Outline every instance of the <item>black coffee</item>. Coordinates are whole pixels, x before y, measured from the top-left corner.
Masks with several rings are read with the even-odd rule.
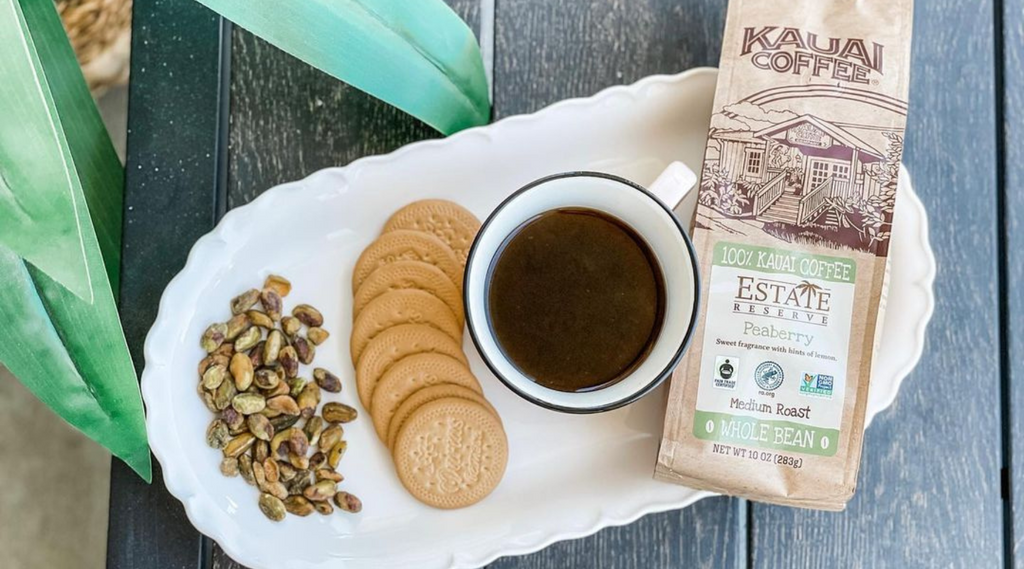
[[[647,243],[625,223],[600,212],[587,209],[564,209],[547,212],[525,222],[508,237],[492,262],[487,293],[489,322],[502,351],[519,370],[538,384],[561,391],[578,392],[605,387],[629,375],[648,355],[661,329],[664,307],[664,285],[661,271]]]

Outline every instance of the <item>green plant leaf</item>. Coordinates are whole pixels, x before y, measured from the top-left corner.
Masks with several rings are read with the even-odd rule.
[[[142,405],[134,371],[121,331],[112,295],[98,295],[96,304],[88,304],[38,270],[29,268],[18,256],[8,249],[0,247],[0,319],[5,323],[0,328],[0,360],[29,390],[70,424],[110,450],[149,482],[152,476]]]
[[[116,296],[119,289],[121,236],[122,232],[124,170],[85,82],[76,57],[52,3],[44,0],[20,0],[33,38],[52,101],[60,141],[67,145],[61,149],[70,155],[68,162],[74,169],[66,174],[74,181],[71,194],[78,200],[77,191],[82,191],[87,207],[78,208],[76,217],[88,216],[92,219],[93,232],[99,245],[110,288]],[[101,269],[98,261],[92,260],[86,266]]]
[[[123,171],[86,87],[52,0],[0,0],[0,121],[0,320],[0,360],[27,388],[71,424],[122,458],[146,480],[151,480],[151,467],[138,382],[117,314],[114,290],[118,281]]]
[[[73,168],[57,142],[61,135],[49,86],[27,21],[18,0],[0,0],[0,77],[4,78],[0,93],[0,179],[0,242],[34,264],[82,298],[91,300],[93,293],[90,287],[89,268],[86,264],[80,220],[75,214],[74,196],[70,187],[74,182],[71,175]]]
[[[223,16],[296,57],[350,84],[415,116],[445,134],[486,123],[490,117],[489,95],[479,47],[471,30],[442,0],[309,0],[293,1],[267,0],[197,0]]]

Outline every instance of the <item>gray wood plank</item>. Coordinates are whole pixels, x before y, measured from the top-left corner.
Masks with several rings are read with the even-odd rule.
[[[535,554],[519,557],[504,557],[488,566],[493,569],[509,569],[513,568],[546,569],[586,568],[619,569],[693,568],[712,569],[746,566],[745,542],[746,512],[743,501],[725,497],[707,498],[683,510],[648,515],[627,526],[607,528],[589,537],[556,543]]]
[[[696,66],[717,66],[727,0],[578,0],[553,2],[548,0],[496,0],[494,85],[495,118],[534,111],[562,99],[591,95],[608,86],[632,83],[648,75],[677,73]]]
[[[136,0],[133,27],[133,51],[129,105],[124,225],[122,251],[120,305],[123,328],[138,371],[143,367],[143,341],[155,318],[160,297],[168,281],[182,268],[191,245],[216,223],[217,161],[221,121],[219,100],[221,47],[221,25],[219,17],[192,0]],[[155,460],[153,484],[147,485],[116,458],[112,463],[107,561],[108,569],[152,567],[195,569],[201,553],[201,537],[188,522],[181,504],[168,493]]]
[[[411,142],[440,136],[436,131],[396,109],[292,57],[236,26],[233,36],[229,181],[229,207],[241,206],[274,185],[299,179],[322,168],[344,165],[363,156],[386,153]],[[479,26],[479,0],[452,0],[448,2],[476,30]]]
[[[1021,253],[1024,248],[1024,187],[1024,0],[1003,0],[1003,44],[1001,68],[1004,80],[1003,99],[1004,110],[1002,139],[1004,154],[1004,177],[1002,187],[1004,222],[1003,234],[1004,288],[1004,347],[1007,351],[1004,355],[1004,381],[1008,382],[1009,415],[1003,437],[1010,437],[1006,449],[1010,452],[1003,460],[1008,460],[1011,514],[1008,518],[1012,530],[1007,537],[1006,550],[1015,567],[1024,569],[1024,553],[1019,549],[1024,542],[1024,436],[1024,367],[1024,286],[1024,257]]]
[[[553,2],[546,0],[497,0],[495,23],[495,118],[531,112],[564,98],[587,96],[611,85],[628,84],[650,74],[675,73],[695,66],[717,65],[726,4],[725,0],[664,0],[622,1],[617,0]],[[530,556],[500,559],[492,567],[542,569],[572,567],[632,568],[685,567],[740,567],[746,565],[746,510],[742,501],[728,498],[712,498],[681,511],[650,515],[626,527],[608,528],[588,538],[559,543]]]
[[[227,206],[231,208],[247,203],[274,185],[302,178],[322,168],[344,165],[360,157],[387,153],[411,142],[440,136],[436,131],[398,110],[311,67],[235,26],[232,37],[231,121],[229,150]],[[479,0],[446,0],[474,30],[478,32],[481,15]],[[232,560],[218,545],[212,544],[211,566],[218,569],[238,569],[244,566]]]
[[[998,325],[996,146],[993,5],[991,0],[931,0],[917,2],[916,10],[910,122],[908,126],[905,160],[929,212],[932,243],[938,259],[937,304],[922,362],[905,383],[894,407],[877,418],[867,433],[858,493],[845,513],[832,514],[752,504],[752,558],[754,567],[999,567],[1003,561],[1000,480],[1000,396]]]

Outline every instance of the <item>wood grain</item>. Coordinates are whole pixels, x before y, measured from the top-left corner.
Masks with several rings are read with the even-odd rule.
[[[905,160],[930,215],[931,241],[938,259],[937,304],[924,355],[915,372],[905,382],[894,407],[877,418],[867,433],[858,493],[845,513],[835,514],[753,505],[752,567],[999,567],[1003,561],[1000,486],[1000,443],[997,249],[995,87],[992,1],[917,1],[910,117],[907,134]]]
[[[677,73],[696,66],[717,66],[727,0],[589,0],[552,2],[548,0],[499,0],[496,7],[494,84],[495,88],[495,118],[534,111],[564,98],[589,96],[608,86],[632,83],[648,75]]]
[[[236,26],[232,39],[231,115],[228,205],[233,208],[246,203],[274,185],[300,179],[322,168],[345,165],[359,157],[387,153],[411,142],[441,136],[430,127],[398,110],[300,61]],[[479,0],[450,0],[449,4],[475,29],[479,28]]]
[[[564,98],[588,96],[608,86],[630,83],[652,74],[675,73],[697,66],[717,65],[726,4],[725,0],[622,0],[555,2],[544,0],[499,0],[496,7],[494,80],[495,118],[534,111]],[[742,501],[716,497],[681,511],[650,515],[629,526],[605,529],[590,537],[556,544],[533,555],[498,560],[494,567],[543,569],[568,567],[635,568],[684,567],[737,567],[746,566],[746,511]]]
[[[534,569],[561,569],[574,568],[627,569],[684,568],[714,569],[746,566],[746,547],[745,538],[746,512],[742,501],[724,497],[707,498],[683,510],[649,515],[627,526],[607,528],[589,537],[556,543],[537,553],[525,556],[502,558],[488,566],[495,569],[525,568]]]
[[[134,20],[125,201],[120,300],[122,323],[137,371],[143,367],[143,341],[155,318],[161,293],[169,280],[183,267],[188,252],[198,238],[212,229],[216,221],[217,163],[220,121],[219,110],[220,18],[190,0],[136,0]],[[201,539],[186,518],[181,504],[168,493],[155,460],[153,484],[147,485],[116,458],[112,464],[107,564],[110,569],[152,567],[157,559],[160,567],[194,569],[201,554]]]
[[[1005,169],[1002,187],[1004,224],[1003,245],[1004,277],[1003,281],[1005,301],[1002,326],[1005,368],[1002,373],[1007,386],[1009,416],[1006,421],[1003,435],[1008,456],[1004,456],[1005,465],[1013,475],[1007,477],[1009,484],[1009,504],[1012,508],[1012,515],[1006,517],[1010,531],[1006,536],[1005,549],[1014,567],[1024,568],[1024,553],[1020,549],[1024,541],[1024,331],[1024,281],[1024,194],[1021,190],[1024,186],[1024,0],[1003,0],[1003,44],[1001,70],[1004,78],[1002,136]]]

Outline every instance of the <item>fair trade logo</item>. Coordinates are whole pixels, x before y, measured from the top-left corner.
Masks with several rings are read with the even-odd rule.
[[[793,282],[776,278],[766,278],[742,275],[737,277],[737,287],[733,302],[733,314],[752,315],[822,326],[828,326],[832,294],[831,290],[805,280]]]

